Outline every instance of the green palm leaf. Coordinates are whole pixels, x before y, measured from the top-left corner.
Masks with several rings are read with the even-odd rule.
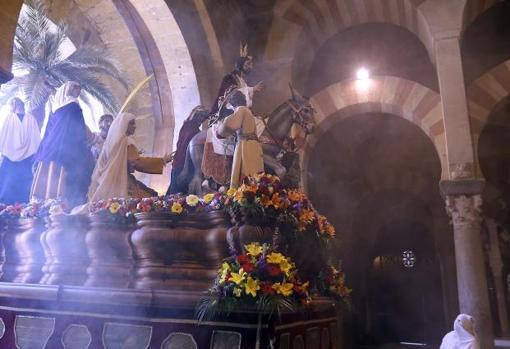
[[[38,109],[46,103],[53,89],[70,80],[78,82],[86,92],[98,99],[109,112],[115,113],[119,107],[119,103],[102,77],[107,77],[127,88],[128,84],[118,63],[109,56],[106,51],[89,46],[79,46],[72,54],[65,58],[62,55],[62,46],[67,38],[67,27],[62,23],[57,23],[56,30],[52,29],[52,25],[48,19],[48,10],[43,0],[26,0],[27,9],[21,15],[16,32],[13,54],[13,67],[24,74],[15,80],[18,90],[8,86],[1,89],[0,98],[10,92],[22,90],[25,95],[30,110]]]

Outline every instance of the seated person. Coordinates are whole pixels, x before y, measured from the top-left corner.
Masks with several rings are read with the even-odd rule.
[[[173,159],[170,155],[165,155],[163,158],[141,157],[139,152],[135,145],[130,142],[129,136],[133,135],[136,129],[135,116],[128,113],[121,113],[116,117],[111,126],[104,144],[103,149],[97,162],[93,174],[91,184],[89,188],[88,197],[89,201],[94,201],[111,198],[132,197],[138,198],[149,197],[157,195],[155,191],[147,187],[142,183],[136,180],[132,173],[136,170],[141,172],[153,174],[162,174],[164,166]]]

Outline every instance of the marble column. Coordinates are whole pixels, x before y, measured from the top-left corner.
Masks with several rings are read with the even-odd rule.
[[[493,275],[497,301],[498,315],[501,328],[501,335],[505,338],[510,338],[510,330],[505,293],[503,282],[503,274],[502,276],[503,263],[499,246],[498,233],[498,228],[496,222],[493,220],[487,220],[486,224],[489,232],[490,247],[489,248],[489,258],[491,269]]]
[[[446,208],[453,225],[459,302],[460,312],[468,314],[474,317],[476,322],[476,331],[481,344],[481,348],[488,349],[494,349],[494,339],[488,293],[486,274],[481,236],[481,230],[482,212],[481,208],[482,200],[481,195],[484,184],[483,180],[474,180],[440,181],[441,189],[446,198]]]

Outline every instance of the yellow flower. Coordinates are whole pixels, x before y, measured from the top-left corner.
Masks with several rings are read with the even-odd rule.
[[[228,188],[227,195],[228,197],[232,198],[235,194],[237,190],[234,188],[230,188],[229,190]]]
[[[237,287],[235,289],[234,287],[233,293],[236,297],[240,297],[242,293],[242,289]]]
[[[203,198],[205,203],[208,204],[213,200],[214,196],[214,194],[212,193],[211,193],[204,195],[204,197]]]
[[[195,195],[191,194],[186,197],[186,202],[189,206],[194,207],[199,203],[199,197]]]
[[[281,283],[276,283],[274,284],[273,284],[272,288],[276,290],[277,293],[282,295],[285,296],[290,296],[293,292],[293,286],[295,286],[291,283],[287,283],[279,284]]]
[[[288,262],[287,260],[284,260],[280,262],[280,269],[284,272],[286,276],[289,276],[289,273],[292,268],[293,268],[293,264]]]
[[[246,282],[244,286],[245,286],[245,292],[247,295],[251,295],[252,297],[256,297],[257,292],[260,288],[258,281],[250,277],[248,277]]]
[[[114,202],[110,205],[109,210],[112,214],[116,214],[119,210],[121,206],[119,203],[115,202]]]
[[[263,250],[262,245],[261,247],[259,243],[251,243],[249,244],[244,246],[248,254],[254,257],[255,257],[259,256],[262,252]]]
[[[280,264],[282,261],[286,261],[286,259],[282,254],[273,252],[268,255],[267,255],[266,259],[268,263]]]
[[[183,209],[182,205],[178,203],[173,203],[171,208],[171,212],[174,213],[178,214],[182,213]]]
[[[220,283],[224,283],[226,281],[228,273],[230,272],[230,267],[228,263],[224,262],[222,265],[221,269],[219,270],[220,276]]]
[[[246,275],[246,274],[243,269],[244,268],[241,268],[238,273],[232,272],[229,281],[231,281],[238,285],[243,281]]]

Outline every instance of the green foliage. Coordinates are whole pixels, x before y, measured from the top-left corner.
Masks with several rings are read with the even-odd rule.
[[[118,82],[127,88],[127,83],[118,65],[105,50],[96,48],[89,45],[79,45],[74,53],[64,58],[61,49],[67,36],[67,27],[62,22],[58,23],[55,31],[48,19],[48,10],[42,0],[26,0],[27,10],[23,12],[20,18],[16,32],[13,54],[13,65],[15,69],[23,72],[22,76],[17,76],[10,82],[2,87],[2,93],[0,93],[0,103],[14,94],[21,92],[26,96],[26,101],[30,110],[35,110],[43,106],[48,99],[53,89],[70,80],[78,82],[86,92],[98,99],[109,112],[114,113],[119,110],[119,102],[104,82],[102,77],[107,77]]]

